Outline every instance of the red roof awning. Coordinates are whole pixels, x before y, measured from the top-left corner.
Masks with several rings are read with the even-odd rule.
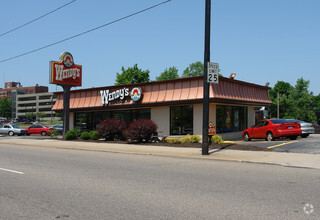
[[[114,108],[142,106],[163,105],[185,103],[201,103],[203,100],[203,76],[195,77],[155,82],[117,86],[94,88],[88,89],[72,90],[70,94],[70,110],[82,109],[103,108],[110,107]],[[237,80],[233,80],[225,77],[219,77],[219,84],[210,84],[210,102],[215,103],[224,102],[222,103],[239,104],[261,106],[268,105],[272,103],[269,98],[268,93],[268,87],[249,83]],[[136,103],[132,101],[129,97],[121,101],[109,102],[107,106],[103,105],[100,91],[105,90],[114,91],[118,89],[122,89],[125,87],[131,89],[135,87],[140,87],[142,90],[142,100]],[[52,110],[63,110],[63,92],[57,92],[57,100]]]

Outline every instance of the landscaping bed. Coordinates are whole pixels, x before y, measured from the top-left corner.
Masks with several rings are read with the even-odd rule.
[[[140,145],[161,146],[167,147],[188,148],[202,148],[202,143],[190,143],[172,144],[165,142],[151,142],[133,143],[129,143],[126,141],[114,141],[94,140],[83,140],[79,139],[75,140],[69,140],[61,139],[59,140],[70,141],[91,142],[95,143],[99,143],[120,144]],[[257,151],[274,151],[273,149],[269,149],[261,147],[248,145],[244,145],[232,143],[225,143],[221,144],[211,144],[209,147],[210,150],[215,150],[213,149],[220,150],[238,150]]]

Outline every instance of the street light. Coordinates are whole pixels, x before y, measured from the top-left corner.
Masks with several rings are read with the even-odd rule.
[[[229,77],[230,79],[234,79],[236,75],[235,73],[231,73]]]

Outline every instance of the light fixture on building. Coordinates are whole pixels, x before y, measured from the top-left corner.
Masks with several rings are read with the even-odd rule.
[[[231,73],[229,78],[232,79],[234,79],[236,75],[235,73]]]
[[[268,82],[264,85],[267,87],[269,86],[270,82]]]

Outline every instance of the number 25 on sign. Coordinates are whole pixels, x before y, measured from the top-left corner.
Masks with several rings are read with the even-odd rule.
[[[207,65],[207,72],[208,76],[207,79],[208,83],[219,83],[218,70],[219,72],[219,65],[218,63],[208,62]]]

